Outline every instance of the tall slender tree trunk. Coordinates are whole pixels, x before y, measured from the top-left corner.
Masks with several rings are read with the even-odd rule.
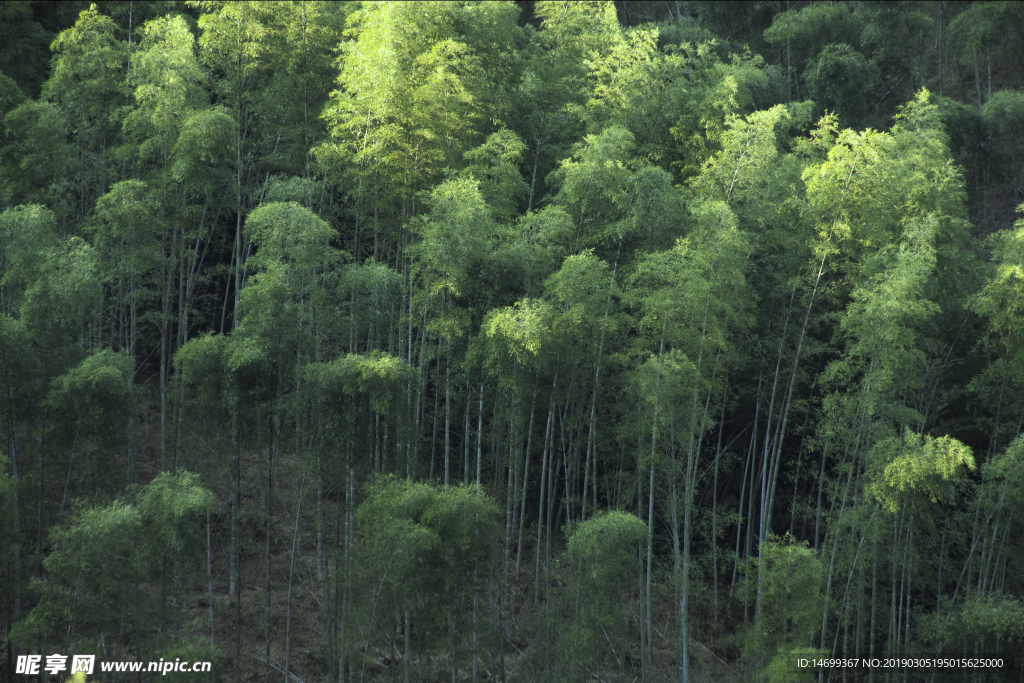
[[[713,621],[717,626],[718,620],[719,588],[718,549],[718,515],[717,511],[718,505],[718,485],[719,463],[722,450],[722,435],[724,427],[726,397],[723,395],[719,423],[718,442],[716,448],[713,468],[712,499],[712,532],[711,536],[712,542],[712,549],[713,603]]]
[[[317,509],[316,513],[317,525],[317,580],[322,582],[326,580],[328,565],[326,530],[327,523],[324,502],[324,477],[322,451],[322,442],[318,445],[317,460]],[[330,609],[328,598],[326,605],[328,610]]]
[[[762,543],[770,532],[774,498],[781,461],[782,446],[785,438],[785,431],[792,402],[792,396],[801,354],[817,292],[824,274],[825,256],[819,265],[801,327],[795,352],[787,390],[773,448],[765,454],[765,468],[762,475],[762,489],[760,539]],[[759,542],[756,615],[760,616],[763,590],[763,556]],[[781,340],[779,361],[781,362]],[[782,338],[786,337],[784,328]],[[765,474],[769,475],[766,482]],[[770,425],[770,414],[768,424]]]
[[[475,479],[477,488],[481,487],[482,448],[482,442],[483,424],[482,426],[483,410],[484,384],[481,383],[479,391],[478,423],[477,430],[477,443],[476,466],[476,475]]]
[[[653,630],[653,617],[651,591],[652,587],[652,572],[653,558],[652,554],[653,544],[653,531],[654,513],[653,509],[654,497],[654,446],[655,438],[652,436],[652,453],[649,465],[648,500],[648,533],[646,558],[645,595],[645,611],[644,618],[648,647],[646,653],[644,670],[650,671],[651,662],[650,647]],[[657,411],[656,410],[655,423],[657,419]]]
[[[445,426],[444,449],[444,486],[448,488],[450,481],[450,468],[451,406],[450,374],[451,356],[451,345],[449,340],[448,349],[448,358],[446,362],[445,385]]]
[[[471,442],[470,433],[470,416],[472,401],[471,385],[468,379],[465,384],[466,398],[462,439],[463,451],[463,484],[469,486],[470,461],[471,458],[470,453]]]
[[[833,534],[833,540],[828,569],[826,573],[826,582],[824,596],[824,605],[822,618],[820,642],[819,648],[824,651],[826,641],[829,609],[828,607],[838,547],[840,531],[836,530]],[[847,483],[844,490],[842,501],[840,505],[839,516],[842,515],[853,478],[853,473],[849,472],[847,479]]]
[[[541,477],[539,492],[536,548],[535,557],[536,568],[535,573],[535,586],[534,605],[538,604],[539,596],[541,553],[541,544],[544,528],[544,518],[546,483],[548,472],[548,455],[554,409],[554,389],[557,378],[556,374],[552,389],[552,395],[549,401],[549,408],[542,452]]]
[[[240,16],[236,23],[236,47],[237,53],[236,76],[236,217],[234,279],[233,319],[232,330],[239,326],[238,311],[239,297],[242,286],[242,181],[243,166],[242,157],[243,135],[242,104],[243,60],[243,45],[241,21]]]
[[[521,489],[521,508],[519,514],[518,543],[515,566],[515,579],[518,584],[520,573],[520,563],[522,555],[528,485],[529,487],[529,466],[532,444],[533,426],[537,393],[538,390],[536,384],[531,401],[530,414],[524,458],[523,475]]]
[[[234,417],[232,466],[233,474],[231,505],[232,510],[231,519],[231,545],[229,561],[230,565],[230,584],[229,593],[235,596],[236,614],[235,682],[240,683],[241,679],[241,603],[240,546],[239,532],[240,520],[240,432],[238,424],[238,409],[236,405]]]
[[[640,649],[641,683],[648,683],[648,650],[650,645],[646,626],[647,598],[647,593],[645,589],[645,574],[644,547],[638,547],[638,565],[640,569],[638,579],[638,592],[640,600],[639,611]],[[643,512],[643,478],[642,471],[637,467],[637,515],[642,518]],[[648,533],[647,546],[650,547],[650,533]]]
[[[160,376],[160,440],[161,470],[166,470],[166,439],[168,365],[170,361],[170,340],[171,292],[174,269],[168,265],[162,304]],[[177,229],[172,227],[172,243],[170,257],[168,263],[173,263],[176,257],[177,237]]]
[[[206,532],[208,595],[210,630],[210,642],[211,654],[215,648],[214,611],[213,606],[212,552],[210,514],[207,509],[206,520]]]
[[[22,599],[21,595],[22,577],[21,554],[20,493],[20,478],[18,464],[16,426],[16,422],[12,419],[8,421],[9,435],[9,448],[14,485],[13,490],[13,499],[12,524],[14,535],[13,552],[14,568],[14,594],[13,598],[14,624],[21,622]],[[20,643],[15,643],[11,658],[16,659],[20,654]],[[14,390],[9,393],[13,405]],[[8,671],[12,670],[8,661]]]
[[[737,577],[739,560],[741,555],[741,541],[744,521],[743,510],[744,498],[746,491],[747,476],[749,472],[754,449],[751,447],[747,449],[747,458],[745,459],[744,472],[741,480],[739,502],[737,508],[737,521],[735,551],[730,587],[734,587],[736,582]],[[756,438],[756,432],[752,437],[751,444]]]
[[[267,512],[265,554],[265,682],[269,683],[270,675],[271,613],[272,582],[271,569],[271,552],[273,509],[274,475],[274,466],[278,444],[280,421],[279,407],[280,401],[280,388],[278,394],[275,409],[273,433],[268,460],[267,485]]]
[[[288,586],[286,616],[286,634],[285,649],[284,672],[284,683],[289,683],[290,677],[290,646],[291,624],[291,614],[293,587],[295,556],[297,545],[299,525],[305,476],[300,485],[293,536],[293,542],[290,557]]]

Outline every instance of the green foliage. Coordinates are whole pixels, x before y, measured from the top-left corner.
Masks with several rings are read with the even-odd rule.
[[[1021,113],[1024,102],[1024,93],[1013,90],[1001,90],[992,94],[982,107],[980,114],[988,139],[976,148],[983,155],[981,160],[986,162],[989,168],[988,173],[1001,176],[1008,186],[1019,187],[1024,174],[1024,152],[1021,142],[1024,131],[1024,117]],[[1017,190],[1012,193],[1012,199],[1007,195],[1000,212],[1010,213],[1016,203],[1024,198],[1024,194]],[[1006,219],[1002,227],[1008,227]],[[989,220],[991,227],[993,217]]]
[[[840,120],[845,124],[858,127],[864,122],[871,109],[869,103],[879,90],[881,77],[877,67],[860,53],[845,43],[829,45],[822,49],[818,58],[808,69],[805,75],[809,95],[820,108],[837,114]]]
[[[55,55],[52,65],[52,74],[43,87],[42,98],[56,100],[63,108],[82,117],[85,124],[78,132],[89,136],[88,143],[98,142],[95,136],[108,132],[110,107],[121,98],[123,72],[126,66],[126,46],[116,39],[116,26],[110,18],[102,15],[93,7],[80,13],[74,27],[59,34],[51,47]]]
[[[963,224],[955,197],[962,197],[958,176],[944,161],[945,139],[927,92],[923,92],[903,109],[891,134],[840,132],[824,163],[808,166],[803,175],[819,238],[815,246],[819,283],[825,272],[836,271],[832,286],[848,292],[849,302],[838,327],[845,342],[844,358],[829,363],[821,378],[836,390],[825,402],[827,434],[862,432],[866,447],[906,430],[923,431],[926,417],[915,397],[921,391],[938,348],[950,342],[937,342],[936,321],[965,303],[962,293],[953,288],[948,273],[967,267],[951,246],[959,241]],[[839,388],[858,386],[856,393]],[[964,283],[965,274],[951,279]]]
[[[258,163],[274,174],[300,174],[306,178],[313,170],[312,148],[327,137],[325,127],[319,117],[327,100],[337,73],[335,66],[337,49],[342,41],[346,18],[357,3],[316,2],[290,3],[278,6],[268,19],[267,34],[261,39],[272,67],[268,70],[265,90],[254,92],[259,113],[258,123],[264,130],[260,140]],[[269,201],[286,201],[290,198]]]
[[[141,629],[152,617],[153,605],[139,602],[138,582],[144,578],[143,559],[138,552],[143,521],[136,507],[120,502],[115,502],[107,506],[86,510],[52,533],[53,550],[44,561],[47,571],[46,581],[38,580],[35,587],[42,595],[40,602],[11,635],[17,641],[43,647],[60,639],[71,625],[76,636],[87,640],[105,633],[116,633],[122,642],[135,640]]]
[[[141,494],[138,504],[145,539],[154,562],[160,557],[176,559],[180,572],[194,573],[198,570],[205,543],[200,522],[210,510],[213,504],[213,495],[201,485],[198,474],[183,471],[176,474],[163,472],[147,485]]]
[[[909,225],[901,243],[878,251],[863,266],[870,280],[854,290],[843,328],[856,342],[850,350],[852,356],[876,364],[872,379],[885,386],[895,381],[897,372],[905,372],[922,363],[921,352],[915,348],[915,329],[937,312],[937,306],[924,297],[926,284],[935,266],[933,243],[936,220],[927,220]]]
[[[491,208],[492,215],[496,221],[508,220],[516,215],[518,207],[528,190],[528,186],[518,170],[518,165],[522,160],[525,145],[516,134],[506,128],[490,135],[482,145],[465,153],[464,157],[470,164],[461,172],[480,181],[480,193]]]
[[[571,214],[577,227],[577,244],[583,239],[588,243],[595,235],[596,227],[615,223],[620,217],[623,205],[627,203],[629,181],[633,174],[628,165],[632,155],[635,137],[626,129],[612,126],[598,135],[587,136],[585,143],[576,147],[572,158],[562,161],[552,180],[559,189],[558,200]]]
[[[394,416],[403,402],[405,391],[409,383],[417,379],[417,372],[403,360],[376,350],[361,358],[353,364],[356,375],[356,388],[369,398],[374,410],[381,414]]]
[[[986,484],[995,487],[998,493],[989,494],[985,496],[987,503],[994,503],[998,506],[1008,503],[1012,505],[1019,505],[1024,502],[1024,439],[1018,437],[1003,451],[997,454],[982,466],[982,473]]]
[[[523,268],[522,272],[527,296],[535,294],[537,284],[543,282],[545,277],[556,269],[559,259],[565,256],[573,242],[574,230],[571,218],[565,210],[558,206],[550,205],[536,211],[531,211],[519,217],[513,229],[515,241],[508,245],[506,254],[497,253],[495,258],[507,258],[521,264]]]
[[[523,52],[523,71],[521,80],[515,85],[514,108],[511,116],[513,127],[526,142],[530,184],[528,209],[538,205],[547,173],[563,159],[582,129],[579,111],[589,97],[585,61],[605,54],[619,35],[614,6],[608,3],[539,2],[534,9],[535,16],[541,21],[541,30],[526,34],[530,39]]]
[[[721,137],[722,150],[706,163],[699,177],[693,181],[699,192],[710,194],[731,205],[760,204],[758,200],[765,193],[766,171],[778,158],[778,131],[791,116],[785,105],[777,105],[769,110],[756,112],[744,118],[734,115],[727,118],[726,128]]]
[[[799,659],[813,660],[825,657],[821,650],[805,646],[793,648],[775,655],[764,671],[769,683],[809,683],[816,680],[816,671],[794,671],[794,663]]]
[[[70,161],[70,149],[66,142],[67,120],[60,108],[52,104],[30,100],[22,102],[4,116],[5,144],[0,150],[0,162],[3,166],[1,199],[8,205],[45,203],[54,206],[66,205],[68,200],[61,195],[68,190],[66,174]]]
[[[569,213],[575,225],[575,249],[600,248],[603,256],[614,261],[623,249],[656,248],[662,246],[678,233],[683,208],[678,192],[673,188],[670,174],[633,157],[635,139],[631,131],[613,125],[597,135],[587,135],[584,143],[575,146],[573,157],[563,160],[548,182],[559,189],[554,201]]]
[[[635,136],[639,152],[649,160],[664,165],[674,156],[682,156],[674,149],[672,130],[681,117],[687,116],[687,109],[703,107],[701,86],[716,78],[708,74],[718,65],[716,59],[709,58],[706,44],[695,50],[689,45],[681,45],[678,50],[662,52],[657,49],[657,42],[662,36],[657,28],[638,28],[616,37],[610,50],[603,56],[594,55],[588,59],[589,76],[595,83],[592,96],[588,103],[592,127],[616,125],[626,128]],[[693,83],[688,88],[681,85],[686,81]]]
[[[272,378],[272,368],[265,343],[257,334],[243,334],[233,335],[226,352],[227,367],[232,384],[243,394],[246,401],[266,398]]]
[[[247,267],[259,269],[242,292],[239,303],[240,326],[231,340],[232,349],[229,364],[238,379],[245,375],[247,386],[253,391],[258,384],[268,391],[273,387],[288,386],[293,372],[301,372],[301,364],[315,360],[322,350],[319,338],[338,328],[332,321],[331,308],[337,302],[333,288],[335,268],[340,264],[343,253],[329,245],[335,233],[328,224],[306,208],[294,202],[282,203],[262,204],[248,216],[244,233],[256,248],[256,253],[247,261]]]
[[[3,289],[4,310],[9,314],[19,313],[27,291],[41,276],[46,253],[57,244],[56,226],[53,213],[40,205],[28,205],[5,210],[0,216],[0,266],[0,285]]]
[[[513,307],[490,313],[483,326],[484,333],[501,345],[505,359],[514,363],[529,363],[531,358],[537,356],[546,340],[547,322],[551,315],[551,307],[542,301],[532,301],[528,299],[518,303]]]
[[[641,567],[639,550],[647,543],[647,525],[634,515],[616,510],[603,512],[569,528],[566,550],[558,559],[558,567],[565,582],[566,623],[558,629],[560,649],[566,653],[569,679],[582,678],[584,673],[574,670],[579,660],[600,671],[614,664],[623,673],[629,645],[628,623],[633,593]]]
[[[18,87],[14,80],[0,71],[0,116],[5,116],[12,109],[19,105],[26,99],[24,94]]]
[[[989,239],[993,268],[983,287],[972,297],[971,308],[985,320],[985,331],[978,344],[986,351],[987,364],[972,381],[972,388],[982,401],[989,404],[996,403],[1001,408],[1004,401],[1015,407],[1016,388],[1024,377],[1021,366],[1022,361],[1020,331],[1022,322],[1021,296],[1024,277],[1024,221],[1017,221],[1013,229],[994,234]],[[1004,444],[1007,435],[997,433],[998,426],[994,426],[993,438]]]
[[[404,216],[396,215],[395,208],[410,199],[409,194],[438,180],[444,168],[457,165],[463,153],[472,147],[483,121],[498,114],[487,106],[496,104],[495,95],[481,68],[485,59],[493,65],[496,46],[480,44],[488,28],[495,28],[498,36],[509,29],[511,6],[503,4],[491,8],[481,24],[472,26],[472,13],[486,14],[481,8],[462,8],[454,4],[429,4],[404,3],[393,5],[367,5],[348,16],[350,40],[342,43],[343,56],[337,88],[323,114],[333,141],[317,150],[321,162],[346,164],[355,183],[356,215],[362,220],[373,219],[375,233],[381,228],[397,228]]]
[[[93,317],[99,299],[98,256],[96,250],[80,238],[70,237],[34,255],[39,277],[26,288],[21,304],[21,317],[32,330],[39,345],[59,355],[75,355],[74,347],[84,341],[85,323]]]
[[[933,503],[949,500],[954,495],[954,483],[963,476],[963,466],[969,470],[975,469],[975,461],[971,449],[959,441],[947,436],[936,438],[906,430],[902,439],[890,438],[877,444],[870,455],[869,492],[887,511],[894,512],[905,506],[915,506],[927,501]]]
[[[51,46],[54,55],[51,65],[51,75],[43,85],[41,99],[58,105],[63,116],[76,122],[65,129],[77,159],[67,167],[69,184],[64,191],[70,192],[76,201],[71,206],[82,221],[109,183],[110,154],[116,135],[118,106],[126,100],[125,80],[127,69],[127,45],[117,37],[118,30],[115,23],[92,6],[80,14],[74,26],[60,33]]]
[[[314,363],[307,366],[304,371],[304,381],[310,383],[315,387],[319,399],[326,403],[336,402],[340,404],[345,401],[346,395],[354,395],[359,391],[356,384],[357,372],[356,367],[362,357],[354,353],[328,362]],[[343,412],[339,406],[339,412]]]
[[[822,589],[825,568],[809,547],[788,535],[782,538],[773,535],[762,544],[760,562],[762,566],[763,591],[762,596],[762,615],[753,638],[748,643],[748,655],[755,655],[759,649],[773,658],[777,655],[787,659],[808,642],[820,626],[820,616],[824,598]],[[769,671],[779,668],[774,661]]]
[[[78,479],[86,480],[101,476],[110,476],[110,463],[102,454],[124,447],[127,435],[126,427],[134,399],[128,380],[134,371],[134,360],[126,355],[103,350],[88,357],[66,373],[54,379],[47,394],[44,404],[49,426],[49,436],[54,444],[71,451],[72,464],[77,464]],[[77,454],[77,463],[73,460]]]
[[[356,608],[362,616],[363,636],[372,642],[391,632],[390,615],[406,610],[411,613],[419,648],[426,647],[426,632],[432,632],[433,647],[461,648],[457,634],[467,627],[467,615],[478,578],[487,577],[497,557],[496,546],[499,530],[497,523],[498,510],[494,501],[476,487],[440,487],[385,476],[368,486],[366,499],[357,510],[358,542],[355,554],[357,572]]]
[[[961,63],[976,63],[982,52],[994,46],[1002,40],[1007,30],[1020,16],[1018,7],[1009,2],[995,2],[970,5],[950,22],[947,32],[950,50]]]
[[[643,407],[648,423],[665,435],[663,430],[667,430],[669,438],[685,442],[696,430],[702,427],[698,422],[703,412],[697,398],[708,389],[693,359],[680,349],[671,349],[660,355],[652,355],[643,362],[636,374],[632,393]]]
[[[153,19],[139,29],[140,41],[132,56],[132,84],[134,88],[134,106],[124,119],[123,125],[129,136],[139,140],[138,161],[145,165],[165,163],[185,122],[194,111],[202,106],[206,97],[203,87],[205,78],[196,55],[194,37],[182,16]]]
[[[350,340],[357,346],[365,342],[368,346],[374,342],[373,336],[391,328],[398,320],[403,299],[403,280],[401,275],[381,263],[368,262],[364,265],[352,265],[343,269],[340,274],[338,290],[338,296],[348,302],[349,313],[348,318]]]
[[[1018,533],[1021,528],[1021,513],[1024,508],[1024,440],[1018,437],[1004,450],[993,455],[990,460],[981,466],[982,483],[977,494],[981,509],[985,510],[994,528],[1002,528],[1007,534]],[[1009,562],[1019,562],[1020,554],[1018,548],[1008,549]]]
[[[417,370],[400,358],[375,350],[366,355],[350,354],[327,362],[311,363],[305,366],[301,378],[311,391],[314,399],[320,410],[318,417],[323,423],[325,434],[344,439],[353,439],[360,418],[359,407],[368,402],[372,411],[378,415],[397,422],[400,431],[405,427],[400,420],[405,408],[405,398],[408,387],[419,379]]]
[[[811,4],[794,11],[778,13],[774,18],[771,27],[764,32],[764,38],[769,43],[793,51],[796,55],[796,65],[799,69],[806,61],[812,60],[828,45],[848,43],[852,44],[857,41],[861,27],[858,18],[848,5]]]
[[[1024,616],[1024,605],[1018,597],[997,593],[993,593],[986,596],[972,596],[959,605],[950,608],[948,615],[942,622],[934,627],[934,636],[944,642],[955,641],[979,641],[994,646],[997,641],[1001,647],[1012,647],[1024,640],[1024,632],[1021,627],[1021,620]]]
[[[223,409],[230,398],[230,378],[227,371],[226,356],[230,341],[227,336],[208,333],[190,340],[175,353],[174,364],[181,369],[181,379],[187,386],[195,388],[196,396],[197,414],[208,417],[226,419]]]
[[[180,132],[172,150],[174,160],[170,170],[172,180],[184,185],[201,197],[211,199],[223,193],[232,179],[234,168],[233,148],[237,130],[237,123],[223,108],[211,107],[198,110],[183,121]]]
[[[515,401],[524,393],[527,385],[545,360],[551,339],[551,326],[554,312],[550,304],[543,300],[523,299],[512,306],[489,311],[481,326],[484,347],[484,366],[491,379],[507,393],[510,400]]]
[[[734,331],[739,333],[749,322],[749,313],[752,302],[745,279],[747,236],[737,228],[735,217],[723,202],[705,201],[690,208],[695,224],[689,235],[678,240],[672,249],[652,254],[639,264],[635,275],[636,283],[643,288],[644,326],[651,334],[664,335],[666,340],[678,345],[695,359],[701,354],[709,355],[727,349]]]
[[[337,257],[329,245],[334,234],[330,226],[307,208],[294,202],[261,204],[246,220],[246,235],[258,249],[257,254],[250,262],[253,268],[265,267],[273,263],[285,264],[290,276],[302,279],[291,286],[300,287],[312,285],[304,279],[319,274],[333,265]]]
[[[479,189],[479,181],[472,178],[457,178],[440,183],[430,194],[429,213],[418,225],[422,240],[416,248],[424,257],[421,262],[430,291],[437,294],[444,292],[456,297],[468,295],[468,288],[486,255],[496,234],[496,228],[489,209]]]
[[[585,250],[580,253],[565,258],[560,268],[545,281],[545,289],[548,295],[561,306],[562,311],[552,323],[552,329],[567,337],[570,343],[594,345],[602,333],[614,330],[615,320],[606,317],[612,298],[621,298],[622,292],[613,284],[611,268],[607,262],[596,257],[592,250]]]
[[[768,83],[761,59],[746,52],[732,55],[726,61],[716,51],[716,42],[707,42],[696,46],[680,45],[680,53],[687,58],[687,68],[683,75],[683,79],[696,81],[696,87],[691,88],[692,95],[680,105],[676,120],[670,132],[678,148],[670,165],[678,170],[680,177],[687,179],[697,175],[705,163],[721,148],[722,136],[731,117],[741,116],[754,110],[756,101],[763,98],[758,94],[766,89]],[[679,79],[672,77],[668,81],[675,84]]]
[[[323,196],[322,186],[313,180],[296,176],[286,178],[275,176],[269,180],[266,197],[267,203],[283,203],[294,202],[313,212]]]
[[[38,370],[37,364],[32,356],[31,337],[23,322],[6,314],[0,314],[0,389],[3,393],[0,397],[0,413],[9,430],[13,429],[13,422],[29,418],[38,408],[37,402],[38,388],[33,380]]]
[[[144,288],[149,282],[147,276],[161,265],[158,243],[159,237],[159,205],[157,199],[146,183],[138,180],[127,180],[114,184],[109,192],[99,198],[96,205],[97,224],[93,228],[93,238],[103,260],[102,268],[108,281],[126,283],[130,285],[128,301],[136,305],[145,298]]]
[[[6,77],[0,75],[0,80],[11,80],[11,85],[27,94],[37,95],[40,85],[45,77],[47,66],[45,55],[52,37],[34,17],[30,2],[23,0],[5,3],[0,10],[0,59],[0,69]],[[5,108],[0,104],[0,113],[6,113]]]
[[[154,628],[166,614],[148,581],[155,580],[168,584],[175,559],[186,572],[198,565],[201,554],[199,539],[200,518],[212,502],[212,495],[200,486],[196,475],[186,472],[175,475],[165,472],[141,491],[137,504],[118,501],[108,505],[83,509],[74,518],[55,528],[52,534],[52,550],[45,559],[46,577],[33,582],[41,597],[26,619],[16,626],[11,638],[44,649],[60,645],[75,651],[104,636],[116,636],[117,654],[138,657],[154,646],[167,647],[168,633],[153,639]]]
[[[209,2],[199,19],[198,26],[201,31],[199,42],[204,60],[208,66],[226,75],[218,80],[217,85],[226,105],[243,110],[247,109],[253,95],[250,89],[253,81],[261,75],[266,54],[266,46],[262,40],[266,34],[271,10],[254,2]]]

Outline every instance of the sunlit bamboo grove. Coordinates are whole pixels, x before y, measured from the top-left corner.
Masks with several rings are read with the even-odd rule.
[[[201,2],[0,3],[0,593],[5,609],[0,679],[15,681],[19,655],[90,653],[102,660],[211,660],[212,674],[172,673],[165,680],[325,682],[1022,681],[1024,664],[1024,5],[1010,2]],[[912,668],[797,671],[796,658],[983,657],[1007,659],[997,672]]]

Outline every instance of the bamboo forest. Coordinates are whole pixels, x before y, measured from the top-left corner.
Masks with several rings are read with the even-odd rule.
[[[752,0],[743,2],[186,2],[0,2],[0,680],[15,682],[507,683],[1024,682],[1024,3]]]

